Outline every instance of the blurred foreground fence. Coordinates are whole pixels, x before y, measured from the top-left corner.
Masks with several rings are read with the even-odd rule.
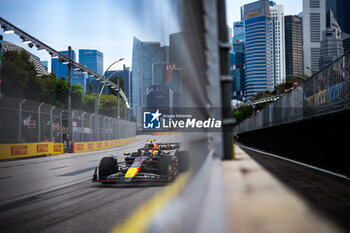
[[[235,127],[234,131],[238,133],[246,132],[277,125],[305,119],[312,117],[328,114],[344,110],[349,109],[350,105],[350,83],[349,79],[350,75],[350,52],[349,52],[339,58],[320,71],[316,73],[292,91],[284,95],[277,101],[269,105],[254,116],[251,117]]]
[[[65,143],[68,130],[68,115],[66,109],[61,109],[51,105],[34,101],[5,96],[0,96],[0,143],[23,143],[48,141]],[[136,136],[136,124],[129,121],[91,113],[76,110],[72,111],[73,127],[73,142],[83,142],[109,140],[131,137]]]

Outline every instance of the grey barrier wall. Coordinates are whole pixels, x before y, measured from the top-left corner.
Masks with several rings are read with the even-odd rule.
[[[350,93],[350,83],[349,79],[350,75],[350,53],[347,53],[333,62],[323,69],[316,73],[293,90],[292,91],[281,96],[279,100],[272,103],[253,116],[247,119],[233,129],[237,133],[241,133],[260,129],[301,120],[313,117],[332,113],[343,110],[349,109]]]
[[[37,142],[48,141],[61,142],[65,142],[68,129],[67,111],[45,103],[5,96],[0,96],[0,143],[14,143]],[[131,137],[136,135],[136,123],[122,119],[118,119],[101,115],[75,110],[72,111],[73,127],[73,142],[80,142],[108,140]]]

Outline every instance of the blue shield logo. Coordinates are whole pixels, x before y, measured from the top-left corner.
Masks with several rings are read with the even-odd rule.
[[[143,115],[143,123],[144,121],[143,128],[146,129],[160,129],[161,127],[161,117],[162,113],[159,113],[159,108],[158,110],[154,112],[155,111],[144,112]]]

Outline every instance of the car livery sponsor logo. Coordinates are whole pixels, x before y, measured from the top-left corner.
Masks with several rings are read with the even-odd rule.
[[[143,117],[143,125],[144,129],[160,129],[161,127],[161,117],[162,113],[159,112],[159,108],[158,110],[154,112],[155,111],[144,112]]]

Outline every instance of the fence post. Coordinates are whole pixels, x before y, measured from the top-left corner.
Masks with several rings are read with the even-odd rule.
[[[25,99],[24,99],[20,102],[19,107],[19,117],[18,132],[18,143],[21,143],[22,133],[22,126],[23,122],[22,121],[22,104],[27,100]]]
[[[100,141],[100,129],[99,124],[100,126],[99,121],[99,119],[101,116],[102,115],[98,115],[97,118],[98,125],[97,123],[98,127],[97,128],[97,141]]]
[[[92,122],[93,116],[96,114],[94,113],[90,115],[90,141],[92,141],[92,137],[93,131]]]
[[[38,126],[38,142],[42,141],[41,140],[41,107],[44,103],[43,102],[39,104],[38,109],[38,124],[37,122]]]
[[[81,138],[81,142],[84,142],[84,116],[86,113],[85,111],[82,115],[82,124],[81,129],[82,127]]]
[[[103,140],[105,140],[106,132],[106,124],[105,119],[106,121],[106,116],[104,116],[103,121]]]
[[[53,134],[53,119],[52,114],[53,110],[55,107],[54,105],[50,110],[50,134],[51,140],[49,140],[53,142],[54,141]]]
[[[63,114],[65,110],[62,110],[60,114],[60,131],[61,143],[64,143],[63,138],[63,134],[62,130],[63,126]]]

